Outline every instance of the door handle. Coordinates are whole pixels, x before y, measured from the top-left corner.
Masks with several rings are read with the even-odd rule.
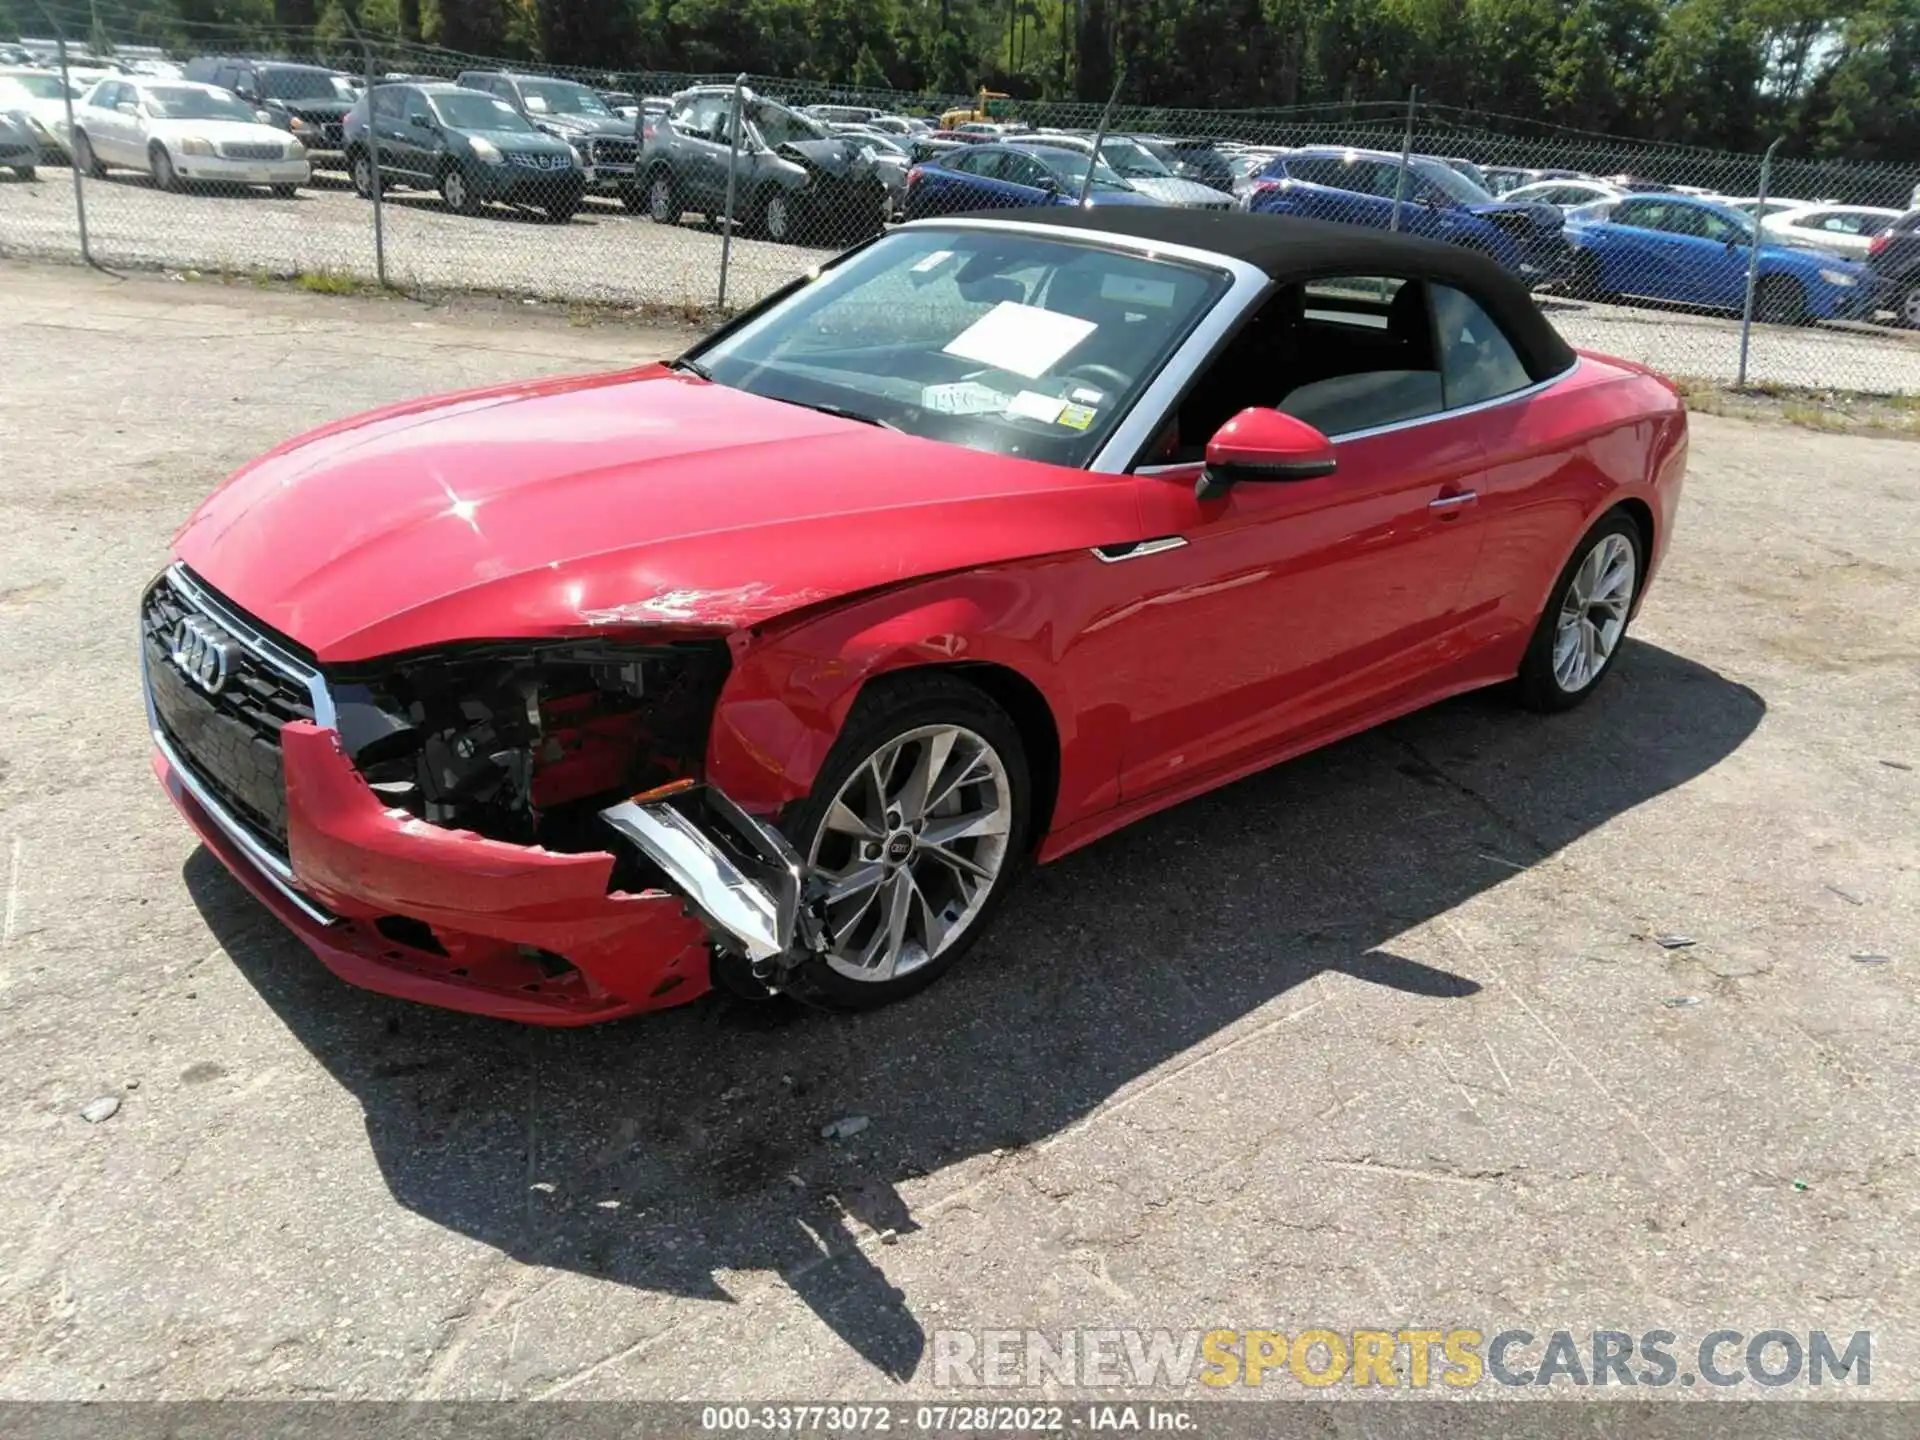
[[[1429,502],[1428,509],[1433,510],[1450,510],[1477,502],[1478,496],[1477,491],[1467,490],[1453,494],[1441,496]]]

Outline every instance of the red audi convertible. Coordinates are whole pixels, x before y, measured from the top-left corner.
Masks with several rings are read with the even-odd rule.
[[[410,402],[317,430],[247,465],[198,509],[141,604],[142,658],[157,775],[206,845],[339,976],[388,994],[547,1025],[585,1023],[688,1001],[717,984],[856,1009],[910,994],[952,966],[988,924],[1017,873],[1199,792],[1456,693],[1501,682],[1539,711],[1574,706],[1604,680],[1671,537],[1688,449],[1685,410],[1671,386],[1637,365],[1570,351],[1504,270],[1455,246],[1236,212],[1066,210],[910,224],[836,259],[667,364]]]

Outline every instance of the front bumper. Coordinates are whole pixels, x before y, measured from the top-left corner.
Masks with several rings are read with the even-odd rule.
[[[209,850],[340,978],[368,990],[461,1011],[542,1025],[576,1026],[684,1003],[710,988],[707,930],[681,897],[662,892],[609,893],[612,854],[561,854],[432,826],[382,804],[351,765],[334,731],[301,721],[281,731],[288,804],[288,855],[281,857],[198,781],[156,722],[153,767],[168,794]]]
[[[305,185],[312,179],[310,165],[307,159],[263,161],[237,160],[216,157],[179,155],[175,157],[175,170],[183,180],[249,185]]]
[[[584,175],[578,170],[538,170],[506,164],[496,165],[476,164],[465,167],[469,185],[475,194],[487,200],[507,203],[540,206],[568,201],[576,203],[587,188]]]

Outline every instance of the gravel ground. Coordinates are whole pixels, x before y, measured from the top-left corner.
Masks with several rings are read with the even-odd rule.
[[[498,291],[561,299],[704,307],[716,301],[722,239],[690,224],[666,230],[597,198],[564,227],[530,214],[498,210],[477,219],[448,214],[436,196],[402,192],[385,211],[387,273],[402,286]],[[376,272],[370,207],[340,187],[305,189],[296,199],[276,200],[265,192],[160,194],[142,177],[117,171],[108,181],[87,181],[90,245],[103,263],[290,274],[302,271],[372,277]],[[1748,377],[1759,383],[1920,395],[1920,336],[1868,327],[1755,328]],[[1664,310],[1555,301],[1551,316],[1572,344],[1645,362],[1666,373],[1727,382],[1738,374],[1739,326],[1726,318]],[[0,253],[75,256],[78,246],[70,179],[64,171],[45,171],[37,184],[13,184],[0,191]],[[820,261],[823,251],[739,239],[732,248],[728,298],[736,303],[758,298]]]
[[[338,984],[197,847],[150,777],[130,631],[135,598],[188,509],[230,466],[298,429],[408,394],[667,354],[680,334],[575,324],[517,305],[464,309],[103,276],[0,261],[0,868],[0,1398],[902,1396],[933,1394],[934,1332],[951,1327],[1439,1327],[1873,1332],[1872,1395],[1920,1399],[1915,1014],[1920,988],[1920,548],[1913,446],[1701,417],[1679,535],[1617,674],[1579,713],[1546,721],[1482,696],[1448,704],[1185,805],[1034,875],[960,972],[905,1006],[851,1020],[709,1003],[584,1033],[540,1033],[387,1001]],[[853,1139],[822,1140],[823,1123],[869,1116]]]

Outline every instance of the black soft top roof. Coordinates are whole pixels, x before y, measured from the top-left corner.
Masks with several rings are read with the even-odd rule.
[[[1214,211],[1143,206],[1035,207],[1018,212],[1018,223],[1111,234],[1210,251],[1257,267],[1277,283],[1291,283],[1328,275],[1413,277],[1455,287],[1470,293],[1503,328],[1536,381],[1556,375],[1573,363],[1574,353],[1535,305],[1527,289],[1506,269],[1488,257],[1448,243],[1365,227],[1231,210]],[[1003,211],[978,212],[963,218],[1005,221],[1016,218]]]

